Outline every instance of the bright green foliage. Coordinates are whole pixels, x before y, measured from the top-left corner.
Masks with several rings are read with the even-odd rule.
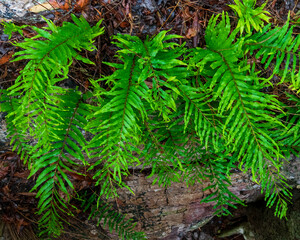
[[[144,143],[147,137],[142,135],[147,132],[148,121],[156,116],[163,120],[162,125],[166,121],[170,121],[170,116],[175,113],[176,108],[175,99],[179,92],[176,85],[179,80],[178,77],[185,76],[186,69],[178,66],[186,64],[177,59],[183,52],[183,47],[172,42],[168,44],[167,40],[178,36],[168,35],[167,37],[166,32],[162,32],[155,37],[143,43],[139,38],[126,35],[116,35],[117,45],[123,49],[118,52],[119,61],[120,59],[124,64],[117,64],[107,63],[117,69],[112,75],[94,82],[93,83],[96,87],[95,95],[102,96],[103,102],[99,107],[94,109],[93,113],[89,117],[89,121],[86,130],[92,132],[95,136],[88,145],[90,157],[100,157],[100,160],[90,167],[93,168],[102,163],[103,167],[97,171],[95,177],[102,187],[100,195],[111,196],[115,194],[116,187],[110,183],[122,184],[122,175],[128,175],[128,166],[133,166],[139,163],[139,159],[135,156],[141,152],[139,145]],[[112,88],[107,91],[96,86],[98,81],[104,81],[112,85]],[[152,88],[150,89],[146,83],[146,79],[151,79]],[[172,147],[171,151],[178,151]],[[159,146],[154,146],[156,151]],[[172,160],[172,156],[166,159]]]
[[[289,79],[287,81],[291,84],[290,88],[300,93],[300,76],[296,70],[297,66],[297,61],[299,61],[299,51],[300,39],[299,34],[297,37],[293,37],[293,32],[294,26],[289,27],[289,15],[288,20],[286,24],[282,27],[276,27],[273,29],[271,29],[271,24],[269,24],[260,32],[253,35],[246,39],[246,45],[249,50],[251,55],[256,51],[255,58],[261,58],[261,62],[267,70],[273,60],[277,60],[273,68],[273,73],[270,78],[271,79],[275,74],[279,74],[282,76],[281,83],[285,82],[285,78],[288,76]],[[280,68],[283,63],[285,67],[282,69]]]
[[[21,160],[22,158],[24,162],[26,162],[31,159],[30,158],[30,153],[32,149],[32,146],[28,144],[29,140],[27,136],[26,132],[23,131],[23,129],[17,127],[13,124],[7,124],[7,127],[8,137],[11,137],[11,141],[10,144],[13,144],[12,152],[13,151],[17,150],[17,153],[20,154]],[[9,91],[2,89],[1,92],[1,100],[3,101],[0,106],[0,111],[3,112],[11,113],[15,111],[19,105],[19,101],[17,93],[9,95]],[[6,122],[11,123],[12,123],[17,116],[16,114],[10,114],[10,116],[6,116]]]
[[[251,66],[245,58],[248,51],[255,47],[261,51],[264,49],[264,42],[261,43],[254,40],[257,35],[247,38],[237,38],[236,36],[238,29],[231,32],[229,18],[223,15],[221,23],[217,24],[217,20],[218,16],[212,18],[206,30],[206,34],[205,38],[207,45],[207,49],[196,49],[192,51],[190,62],[192,66],[199,69],[200,75],[204,76],[206,80],[204,87],[211,90],[211,97],[216,103],[215,108],[220,118],[219,122],[223,119],[223,126],[221,126],[227,151],[231,152],[232,156],[231,163],[238,161],[242,170],[246,170],[251,169],[253,178],[257,182],[259,178],[262,186],[265,191],[271,206],[276,200],[279,210],[275,213],[281,216],[285,215],[286,205],[287,200],[291,194],[283,187],[284,191],[281,192],[282,185],[276,182],[284,181],[284,177],[280,175],[279,170],[282,164],[280,159],[284,157],[279,142],[274,139],[273,129],[280,129],[284,131],[285,127],[274,111],[279,112],[283,112],[281,104],[274,96],[263,93],[262,89],[270,84],[267,79],[258,78],[256,73],[251,70]],[[279,54],[284,51],[283,47],[277,43],[282,42],[278,37],[274,43],[278,48],[272,48],[275,54]],[[275,70],[279,68],[281,62],[276,62]],[[259,51],[255,57],[260,57]],[[269,197],[272,192],[278,194],[273,194]]]
[[[9,122],[8,128],[14,147],[19,149],[25,162],[29,159],[28,164],[31,171],[30,176],[41,170],[33,190],[39,189],[37,193],[39,213],[43,216],[40,220],[41,234],[47,232],[55,236],[60,234],[62,227],[62,221],[60,211],[71,214],[69,204],[70,192],[74,187],[65,172],[69,171],[74,172],[79,164],[87,164],[81,149],[87,144],[82,133],[79,129],[85,127],[87,114],[89,110],[83,100],[84,96],[79,91],[62,88],[54,85],[68,76],[68,69],[74,58],[89,63],[90,61],[78,55],[78,50],[85,49],[90,51],[95,49],[92,43],[93,38],[104,32],[99,26],[101,22],[91,28],[84,18],[72,17],[75,24],[66,23],[61,27],[55,26],[52,22],[47,21],[49,27],[44,30],[32,27],[38,34],[33,38],[26,39],[21,43],[14,44],[24,49],[14,55],[19,56],[14,61],[28,59],[29,61],[12,87],[2,92],[1,100],[6,102],[1,105],[1,110],[9,112],[6,118]],[[34,139],[37,143],[33,148],[28,144],[29,138]],[[71,160],[70,156],[78,160],[78,162]],[[41,37],[47,40],[36,40]]]
[[[2,22],[2,24],[4,27],[4,33],[8,35],[9,39],[12,37],[12,33],[14,32],[18,32],[19,34],[23,36],[23,31],[21,30],[29,25],[26,25],[18,26],[11,22],[10,23],[4,22]]]
[[[254,9],[256,2],[256,0],[243,0],[243,4],[240,0],[235,0],[233,1],[237,4],[235,5],[229,5],[237,14],[239,18],[238,22],[237,29],[239,29],[241,34],[243,33],[244,29],[245,29],[247,33],[251,33],[252,31],[252,27],[257,31],[261,30],[261,29],[264,25],[264,21],[269,22],[270,17],[269,17],[265,14],[269,14],[267,11],[263,10],[267,2],[266,2],[259,7],[258,7]]]
[[[196,182],[211,182],[205,190],[211,190],[212,194],[203,199],[204,203],[214,201],[217,214],[228,214],[227,206],[242,202],[229,191],[231,170],[236,168],[252,172],[253,180],[262,186],[268,206],[275,206],[275,214],[281,218],[285,216],[291,195],[288,184],[280,171],[284,161],[290,153],[299,154],[299,121],[298,117],[300,102],[296,94],[299,90],[298,56],[299,38],[294,36],[288,22],[282,27],[265,26],[260,32],[252,34],[250,24],[257,30],[261,29],[264,20],[268,20],[260,8],[253,10],[256,1],[244,1],[244,5],[236,1],[240,9],[251,9],[248,22],[242,21],[236,29],[232,29],[228,15],[214,16],[210,19],[205,35],[205,48],[186,49],[184,44],[177,44],[178,35],[170,35],[165,31],[143,41],[136,36],[118,35],[113,38],[119,50],[117,54],[118,63],[105,63],[116,69],[112,75],[89,81],[93,84],[93,94],[83,94],[79,91],[58,87],[57,83],[66,78],[73,58],[90,63],[76,52],[81,49],[93,50],[92,39],[103,32],[98,25],[92,27],[82,18],[73,17],[75,24],[65,23],[61,28],[48,21],[48,30],[34,28],[40,35],[16,45],[25,49],[18,53],[16,60],[29,59],[28,63],[12,87],[1,92],[2,110],[8,112],[7,120],[12,142],[29,166],[32,175],[40,171],[36,184],[32,190],[36,190],[39,198],[40,227],[50,234],[59,235],[62,225],[61,212],[71,214],[70,201],[75,194],[75,188],[65,172],[74,171],[81,166],[87,166],[100,188],[100,192],[83,202],[87,209],[93,205],[91,217],[101,216],[108,225],[109,229],[119,233],[123,239],[143,239],[142,233],[135,233],[123,216],[111,210],[104,198],[117,197],[118,188],[125,187],[131,191],[123,179],[138,165],[152,170],[149,177],[154,176],[154,182],[166,187],[175,182],[185,181],[189,187]],[[289,109],[275,96],[265,92],[273,86],[272,76],[282,77],[280,83],[291,87],[290,99],[297,103]],[[259,62],[272,71],[268,77],[258,71],[255,62]],[[84,137],[84,131],[94,134],[89,142]],[[28,135],[38,143],[34,146],[28,145]],[[249,33],[243,36],[244,25]],[[38,40],[42,36],[47,40]]]

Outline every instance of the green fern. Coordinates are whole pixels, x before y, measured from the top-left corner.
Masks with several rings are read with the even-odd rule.
[[[103,33],[99,23],[92,28],[83,18],[72,16],[74,23],[64,23],[61,28],[46,20],[49,26],[45,29],[33,28],[39,35],[14,45],[24,49],[16,54],[15,61],[29,60],[13,86],[6,90],[1,90],[1,111],[9,112],[6,118],[13,145],[31,170],[30,176],[39,173],[33,191],[37,191],[41,233],[58,236],[63,228],[62,213],[71,215],[74,208],[70,202],[73,197],[77,196],[76,189],[66,173],[75,171],[83,166],[88,168],[100,189],[99,193],[83,201],[86,210],[92,206],[91,218],[98,216],[124,239],[142,239],[144,234],[134,232],[131,220],[126,222],[123,215],[113,211],[103,199],[118,196],[118,189],[124,187],[132,191],[123,179],[139,164],[144,168],[151,168],[150,177],[154,176],[154,183],[167,187],[174,182],[186,181],[187,186],[208,181],[212,183],[205,189],[213,192],[202,201],[214,201],[217,214],[228,214],[227,206],[243,202],[229,191],[231,170],[238,167],[243,171],[251,170],[254,181],[261,184],[269,207],[275,205],[275,214],[281,218],[285,216],[291,195],[287,182],[280,170],[289,152],[299,154],[299,127],[297,114],[299,110],[297,93],[300,85],[297,63],[300,39],[293,36],[293,29],[288,22],[282,27],[263,26],[262,20],[269,21],[262,8],[253,9],[255,1],[234,2],[238,5],[232,6],[238,13],[240,18],[237,28],[232,30],[228,15],[216,15],[211,18],[205,33],[205,48],[186,49],[184,44],[175,43],[180,36],[163,31],[151,38],[147,37],[144,41],[136,36],[118,34],[112,38],[119,49],[117,53],[118,63],[105,63],[116,69],[112,75],[92,80],[93,92],[84,94],[77,90],[60,88],[57,83],[67,78],[73,59],[93,64],[78,54],[79,49],[94,50],[92,39]],[[264,90],[273,86],[272,78],[275,74],[282,77],[279,84],[286,83],[294,92],[288,96],[298,105],[289,109],[275,97]],[[256,65],[248,60],[253,57],[271,71],[268,77],[257,71]],[[85,138],[83,132],[91,133],[93,137],[89,142]],[[21,30],[13,26],[6,25],[8,32]],[[247,10],[247,21],[240,13]],[[252,34],[250,22],[258,33]],[[33,146],[28,143],[31,138],[37,143]],[[247,34],[243,36],[245,26]]]
[[[269,197],[270,193],[277,192],[277,194],[272,194],[269,201],[272,206],[276,198],[278,207],[282,206],[281,211],[276,212],[281,216],[285,215],[286,208],[284,207],[287,201],[290,196],[290,192],[286,190],[286,185],[282,189],[277,183],[285,179],[278,173],[283,161],[279,159],[284,157],[280,148],[279,143],[274,140],[273,133],[274,129],[281,129],[285,127],[280,120],[275,115],[274,110],[283,112],[281,105],[277,99],[273,96],[263,93],[262,89],[267,86],[268,81],[258,78],[256,74],[251,74],[252,72],[245,58],[245,52],[249,51],[242,36],[239,40],[236,36],[238,29],[231,32],[229,18],[223,14],[221,22],[217,24],[218,16],[212,17],[206,30],[205,41],[206,39],[207,49],[195,49],[191,58],[191,64],[199,69],[200,75],[204,76],[206,80],[205,87],[212,90],[211,98],[218,102],[217,113],[223,117],[223,136],[225,140],[227,148],[233,155],[231,162],[240,162],[240,168],[245,171],[251,169],[254,181],[259,180],[266,192],[266,197]],[[269,167],[273,166],[275,170]]]
[[[253,35],[248,38],[246,38],[246,42],[245,46],[251,55],[256,51],[255,58],[257,59],[262,58],[260,63],[264,64],[265,69],[272,65],[273,72],[270,79],[276,74],[281,74],[281,83],[285,82],[285,78],[289,73],[289,83],[291,83],[290,88],[297,91],[299,94],[300,88],[300,76],[296,67],[299,60],[299,54],[298,50],[300,43],[300,39],[299,35],[296,37],[293,36],[293,30],[294,26],[289,27],[289,15],[286,24],[282,27],[276,27],[273,29],[271,29],[271,24],[269,24],[260,32]],[[277,62],[274,63],[273,59]]]
[[[18,128],[13,124],[12,123],[17,116],[16,114],[11,114],[10,116],[6,116],[6,122],[12,124],[7,124],[7,130],[8,134],[7,137],[12,139],[11,140],[10,144],[13,145],[12,151],[13,151],[17,150],[17,154],[20,154],[21,159],[23,159],[24,163],[30,165],[31,163],[30,158],[31,160],[30,151],[31,153],[33,147],[29,144],[28,143],[29,141],[27,131],[21,128]],[[1,112],[5,112],[7,113],[15,111],[19,105],[19,101],[17,93],[9,95],[9,91],[3,89],[1,90],[0,101],[1,101],[0,110]]]
[[[236,5],[228,5],[237,13],[239,20],[238,18],[238,22],[237,29],[239,29],[241,34],[243,33],[244,29],[245,29],[247,33],[251,33],[253,27],[256,31],[260,31],[264,25],[264,21],[268,23],[270,18],[270,17],[266,15],[266,14],[270,15],[268,11],[263,10],[267,2],[263,3],[261,6],[254,9],[256,2],[256,0],[243,0],[243,4],[238,0],[234,0],[234,1]]]
[[[70,190],[75,190],[73,185],[64,171],[69,171],[74,172],[79,164],[72,159],[72,157],[80,161],[84,164],[87,164],[81,150],[86,144],[83,134],[77,127],[83,128],[87,122],[82,115],[87,115],[87,107],[81,102],[82,98],[79,92],[70,90],[68,94],[61,95],[59,104],[52,108],[48,115],[48,119],[52,119],[48,124],[50,135],[46,147],[42,145],[38,148],[36,153],[31,156],[36,159],[31,168],[31,176],[41,169],[44,169],[38,176],[36,183],[31,192],[38,188],[37,197],[40,198],[38,205],[40,209],[38,213],[44,215],[40,220],[40,227],[47,229],[45,231],[59,235],[59,232],[62,227],[59,223],[60,216],[57,212],[57,209],[70,214],[69,208],[70,194]],[[39,139],[38,147],[43,140]]]
[[[103,97],[101,106],[90,115],[88,124],[86,130],[92,132],[95,136],[86,148],[89,148],[90,157],[100,157],[100,160],[93,165],[91,169],[98,165],[102,164],[101,168],[94,176],[97,180],[98,185],[102,180],[100,197],[104,192],[108,196],[116,195],[116,186],[127,186],[121,181],[123,176],[128,175],[128,167],[139,163],[139,159],[135,155],[141,152],[139,145],[144,142],[143,133],[146,129],[151,130],[147,121],[151,119],[150,115],[157,114],[162,117],[163,121],[169,121],[171,115],[176,109],[175,99],[179,91],[176,86],[177,79],[185,75],[186,69],[178,66],[186,64],[176,58],[183,54],[183,46],[167,41],[175,37],[180,37],[175,35],[166,35],[166,31],[160,33],[152,39],[148,39],[143,43],[138,37],[125,35],[118,35],[114,38],[117,40],[116,45],[122,49],[118,53],[118,57],[124,64],[118,64],[106,63],[118,69],[112,75],[98,80],[92,83],[96,88],[95,95]],[[106,84],[112,84],[113,86],[108,92],[96,86],[99,81],[105,81]],[[151,79],[152,86],[148,87],[146,83],[146,79]],[[155,149],[159,148],[159,143],[153,139],[155,143]],[[152,159],[150,164],[154,164]]]
[[[26,150],[30,157],[29,167],[31,171],[30,177],[41,170],[33,190],[39,189],[37,193],[39,213],[43,215],[40,220],[41,234],[46,232],[58,236],[61,232],[63,220],[59,212],[71,213],[69,203],[71,197],[70,192],[74,191],[74,187],[65,172],[69,171],[74,172],[78,163],[87,164],[81,149],[85,146],[86,142],[82,133],[79,129],[85,127],[89,109],[83,102],[83,97],[81,93],[75,90],[68,90],[54,85],[58,82],[66,78],[68,74],[68,69],[74,59],[90,63],[89,59],[85,59],[78,54],[78,50],[85,49],[90,51],[95,49],[92,43],[93,38],[103,33],[103,30],[99,28],[100,22],[94,27],[90,27],[83,17],[79,19],[72,15],[75,24],[66,23],[61,27],[55,26],[52,22],[47,20],[48,26],[45,30],[32,27],[38,34],[33,38],[26,39],[21,43],[14,44],[24,49],[14,55],[18,57],[14,61],[28,59],[29,61],[16,80],[15,84],[7,90],[10,99],[1,99],[15,107],[3,109],[9,112],[7,118],[10,135],[18,136],[11,139],[14,143],[14,148],[18,148],[22,151]],[[29,134],[38,143],[30,149],[26,139],[22,140],[26,135],[27,139]],[[42,37],[47,40],[37,40]],[[72,157],[80,161],[75,162]],[[1,96],[6,97],[3,91]]]

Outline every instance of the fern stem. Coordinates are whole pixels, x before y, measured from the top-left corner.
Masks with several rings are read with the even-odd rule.
[[[242,97],[240,93],[240,91],[237,85],[236,80],[232,71],[232,70],[229,65],[227,61],[223,55],[223,54],[218,51],[213,50],[209,50],[216,53],[220,55],[227,67],[230,72],[232,79],[234,82],[237,93],[238,91],[239,98],[243,108],[243,115],[244,113],[246,117],[248,122],[248,126],[250,126],[252,134],[253,135],[258,146],[262,153],[263,152],[264,152],[261,147],[257,138],[251,122],[245,107]]]
[[[131,67],[128,81],[128,85],[126,94],[124,106],[123,110],[122,119],[120,134],[119,141],[121,141],[123,129],[124,127],[124,123],[125,115],[127,104],[129,94],[132,83],[132,78],[133,70],[135,66],[135,58],[136,58],[134,54]]]

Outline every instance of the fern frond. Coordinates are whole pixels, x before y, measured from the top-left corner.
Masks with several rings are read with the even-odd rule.
[[[179,88],[182,97],[185,103],[184,116],[184,128],[183,132],[192,132],[191,128],[193,129],[205,147],[206,149],[210,143],[214,146],[216,151],[218,151],[218,143],[221,136],[226,138],[226,134],[223,135],[222,128],[223,130],[222,116],[216,115],[217,111],[214,107],[212,92],[204,87],[195,87],[188,85],[182,84]],[[196,59],[191,59],[191,63]]]
[[[268,135],[267,129],[273,129],[282,125],[275,117],[272,117],[273,113],[271,110],[277,110],[282,111],[279,102],[272,96],[263,93],[259,91],[265,86],[256,84],[256,76],[249,75],[249,67],[243,59],[243,53],[239,42],[234,43],[236,31],[229,35],[230,29],[230,25],[229,18],[222,15],[222,21],[215,28],[216,18],[212,18],[207,29],[208,34],[206,39],[208,48],[205,50],[206,54],[202,54],[203,58],[200,58],[200,64],[209,65],[214,71],[203,73],[207,80],[206,85],[213,89],[213,99],[220,99],[218,106],[218,113],[227,117],[223,127],[223,133],[227,130],[229,135],[228,144],[233,144],[233,151],[239,150],[238,158],[243,156],[243,160],[250,158],[254,152],[263,152],[266,158],[274,157],[279,158],[280,154],[277,145]],[[223,46],[219,46],[214,43],[217,41],[224,43]],[[251,147],[244,148],[249,143]],[[262,154],[260,158],[262,161]]]
[[[39,33],[35,38],[27,39],[22,43],[16,43],[15,45],[24,49],[24,50],[16,53],[15,56],[22,55],[13,61],[25,59],[31,60],[22,71],[15,84],[9,89],[10,95],[17,93],[22,93],[23,95],[19,101],[20,105],[18,109],[13,112],[18,114],[21,119],[25,115],[28,119],[28,125],[26,129],[30,129],[43,121],[34,118],[39,117],[41,113],[45,113],[48,108],[60,101],[58,96],[66,94],[66,90],[55,86],[55,83],[67,77],[68,72],[68,68],[71,63],[73,58],[83,60],[76,51],[82,49],[93,50],[92,38],[104,32],[99,27],[100,21],[96,26],[91,28],[87,22],[82,17],[78,20],[75,16],[71,16],[76,24],[66,23],[61,27],[57,27],[50,21],[46,20],[49,26],[47,29],[53,30],[52,34],[47,31],[33,27],[31,27]],[[47,38],[47,41],[35,40],[41,37]],[[19,119],[14,119],[14,122],[18,122]],[[19,125],[24,129],[24,124]]]
[[[176,83],[179,83],[180,79],[187,75],[185,68],[181,67],[186,64],[177,59],[184,51],[183,46],[173,43],[166,42],[178,35],[166,35],[167,31],[163,31],[156,36],[143,42],[137,36],[121,35],[117,35],[115,44],[122,49],[118,51],[118,58],[124,63],[120,64],[106,63],[118,69],[112,75],[99,80],[114,86],[107,93],[99,87],[97,95],[102,97],[103,102],[96,112],[90,116],[91,120],[86,129],[96,135],[88,145],[90,156],[96,156],[100,158],[91,168],[101,164],[101,168],[94,176],[97,180],[98,185],[102,180],[105,184],[101,186],[104,190],[100,193],[110,193],[115,192],[114,185],[124,186],[122,182],[122,176],[128,175],[128,167],[140,162],[136,156],[140,153],[140,148],[138,147],[141,142],[143,130],[145,129],[145,122],[155,114],[161,115],[165,121],[169,121],[171,115],[176,109],[175,100],[179,93]]]
[[[49,135],[46,146],[41,138],[35,147],[37,152],[32,156],[35,160],[31,168],[30,176],[34,175],[37,171],[42,170],[37,179],[35,185],[31,191],[38,189],[37,196],[39,199],[38,207],[39,209],[38,214],[44,214],[40,221],[40,226],[43,230],[41,234],[46,233],[59,235],[62,228],[61,220],[64,221],[59,213],[61,211],[71,215],[69,202],[71,199],[71,191],[74,193],[75,189],[66,172],[76,172],[76,166],[83,164],[87,164],[83,155],[82,150],[86,143],[83,133],[79,130],[85,126],[87,122],[84,117],[89,114],[88,109],[82,101],[81,93],[73,90],[69,90],[66,95],[60,96],[60,102],[50,110],[48,118],[52,120],[49,123],[51,129]]]
[[[14,44],[24,50],[18,52],[13,56],[20,56],[13,60],[16,61],[27,59],[31,60],[20,73],[13,86],[8,89],[11,95],[17,92],[23,95],[20,105],[15,112],[18,117],[14,119],[15,124],[22,118],[27,118],[27,123],[25,126],[25,121],[19,124],[21,128],[29,130],[31,135],[33,135],[35,125],[40,121],[31,122],[35,120],[34,116],[39,116],[40,111],[46,111],[45,103],[54,105],[51,95],[64,94],[63,90],[54,86],[57,82],[67,78],[68,70],[73,58],[89,63],[92,63],[87,59],[81,57],[76,50],[86,49],[91,51],[95,48],[92,43],[92,39],[96,36],[102,34],[103,30],[99,28],[100,21],[95,27],[91,27],[82,16],[79,20],[73,15],[73,19],[76,24],[66,23],[60,28],[56,27],[51,21],[46,20],[52,33],[42,29],[32,27],[39,34],[33,38],[28,38],[23,42]],[[46,40],[35,40],[41,37],[48,39]]]
[[[6,22],[2,21],[1,24],[2,26],[3,24],[4,29],[4,33],[7,34],[9,39],[11,39],[13,31],[14,32],[18,32],[22,37],[23,35],[23,30],[21,29],[28,27],[28,25],[26,25],[18,26],[11,22]]]
[[[145,93],[144,86],[137,85],[137,75],[135,74],[138,70],[135,64],[135,55],[127,58],[124,67],[114,72],[107,81],[113,81],[115,85],[111,91],[103,94],[108,95],[103,104],[96,112],[90,115],[90,121],[86,129],[96,135],[90,142],[87,147],[90,148],[89,153],[91,157],[98,157],[102,158],[94,164],[90,169],[95,167],[101,163],[106,165],[96,173],[94,177],[98,184],[103,179],[111,179],[102,188],[110,186],[114,189],[111,182],[115,184],[121,183],[122,175],[128,173],[128,166],[139,162],[138,158],[132,152],[139,152],[139,148],[135,147],[139,140],[140,131],[137,122],[141,120],[139,116],[143,117],[146,114],[141,99]],[[107,192],[107,196],[113,196],[109,192],[102,190]]]
[[[34,148],[28,143],[30,140],[26,131],[26,130],[18,128],[14,123],[14,119],[18,117],[14,112],[18,107],[19,105],[19,97],[17,93],[14,94],[10,96],[8,91],[4,89],[0,89],[0,101],[1,103],[0,108],[0,112],[4,112],[8,114],[9,115],[5,117],[7,124],[6,128],[8,133],[7,137],[11,139],[10,144],[13,145],[12,151],[16,151],[20,156],[24,163],[25,164],[31,165],[31,159],[30,154]]]
[[[151,105],[152,109],[161,113],[165,121],[169,120],[168,116],[171,112],[176,110],[176,106],[175,102],[176,96],[179,92],[175,83],[178,83],[188,75],[185,67],[186,63],[178,59],[184,52],[184,44],[181,46],[173,42],[166,42],[173,38],[181,38],[181,36],[175,35],[166,35],[168,31],[162,31],[154,37],[150,39],[148,37],[143,43],[139,38],[123,35],[118,35],[114,38],[120,41],[115,44],[123,49],[118,52],[123,53],[130,53],[135,55],[138,59],[136,63],[139,69],[140,74],[137,82],[145,84],[145,80],[149,79],[148,84],[150,87],[146,86],[148,94],[144,96],[145,100]]]
[[[207,154],[201,156],[201,162],[205,171],[204,177],[208,178],[211,183],[210,185],[203,189],[203,191],[209,190],[213,192],[203,199],[202,202],[212,202],[212,201],[216,202],[214,209],[216,209],[215,214],[220,215],[226,215],[231,214],[227,207],[229,206],[234,208],[238,208],[233,204],[243,204],[241,200],[234,194],[228,189],[231,185],[229,169],[235,168],[231,160],[227,153],[218,152],[207,156]]]
[[[245,29],[247,33],[251,33],[252,29],[252,27],[257,31],[261,30],[264,25],[264,21],[269,22],[270,17],[265,14],[271,15],[268,11],[263,10],[267,3],[267,2],[262,4],[261,6],[254,9],[256,2],[256,0],[243,0],[243,4],[238,0],[234,0],[234,1],[236,5],[227,5],[230,7],[237,13],[239,19],[238,22],[237,29],[239,29],[241,34],[243,33],[244,29]]]
[[[237,28],[232,31],[228,15],[214,16],[209,21],[205,36],[206,47],[187,51],[183,45],[171,41],[181,37],[164,31],[151,38],[147,37],[144,41],[135,36],[117,34],[113,39],[119,49],[117,53],[118,63],[105,63],[115,69],[114,74],[90,81],[94,88],[92,93],[83,94],[78,91],[59,87],[57,83],[68,77],[69,68],[74,58],[93,65],[91,61],[78,54],[79,50],[94,50],[93,38],[103,33],[98,24],[91,28],[85,19],[72,16],[74,23],[65,23],[60,27],[45,19],[49,26],[42,29],[30,27],[38,33],[35,37],[14,45],[24,49],[16,54],[15,61],[28,60],[28,64],[21,72],[14,85],[7,90],[1,90],[1,111],[7,112],[7,125],[14,147],[31,169],[30,176],[38,174],[33,191],[37,190],[39,214],[43,215],[40,219],[41,233],[59,236],[65,220],[61,215],[72,214],[71,208],[75,208],[70,202],[77,191],[67,173],[87,165],[101,191],[84,202],[86,210],[92,206],[91,218],[101,218],[111,231],[115,231],[124,239],[144,239],[144,235],[133,231],[132,220],[127,220],[102,199],[118,196],[118,188],[124,187],[132,191],[123,179],[139,164],[151,168],[151,175],[159,185],[166,187],[175,182],[186,181],[187,185],[205,181],[211,183],[205,190],[213,191],[203,201],[216,201],[216,214],[229,213],[226,207],[241,202],[230,190],[230,169],[238,167],[244,171],[251,170],[254,181],[261,184],[269,206],[276,205],[275,215],[284,217],[291,194],[285,178],[280,172],[283,162],[282,158],[299,146],[298,97],[290,95],[296,106],[285,111],[284,105],[272,95],[266,93],[265,88],[272,86],[271,79],[274,74],[283,76],[280,83],[288,83],[293,90],[300,91],[300,76],[297,64],[300,39],[293,36],[293,27],[289,27],[289,21],[285,26],[272,28],[268,25],[262,29],[263,21],[269,21],[262,7],[254,9],[255,0],[235,1],[236,5],[232,7],[240,17]],[[263,78],[248,61],[248,55],[254,55],[266,68],[275,67],[269,79]],[[22,27],[5,24],[6,32],[21,31]],[[86,131],[94,135],[88,143],[84,136]],[[92,166],[85,158],[84,150],[93,162]],[[33,147],[28,143],[29,139],[37,142]],[[252,34],[251,24],[258,33]],[[248,35],[241,35],[245,27]]]
[[[279,102],[275,97],[264,93],[260,90],[266,86],[258,80],[256,75],[250,75],[249,66],[244,58],[244,52],[242,47],[243,39],[239,40],[235,42],[237,30],[230,33],[230,25],[229,18],[223,14],[222,19],[217,25],[217,17],[212,17],[206,31],[206,37],[207,49],[200,49],[199,54],[194,56],[200,61],[197,66],[203,66],[206,70],[200,73],[208,81],[204,84],[213,91],[213,99],[218,101],[218,113],[225,118],[223,128],[223,135],[227,135],[227,149],[233,153],[233,159],[240,162],[240,167],[246,170],[251,168],[253,177],[255,181],[260,177],[267,181],[259,181],[269,194],[273,190],[271,184],[273,176],[273,171],[269,169],[270,164],[278,171],[281,166],[281,162],[280,158],[283,157],[278,143],[271,136],[274,129],[284,128],[284,125],[275,116],[274,110],[283,112]]]
[[[299,51],[300,39],[299,35],[295,37],[293,35],[293,30],[294,26],[289,27],[289,15],[288,20],[283,27],[276,27],[273,29],[271,29],[271,24],[265,26],[263,30],[249,37],[246,41],[245,46],[248,52],[249,49],[251,56],[256,51],[255,58],[257,59],[261,58],[261,63],[264,64],[265,70],[274,63],[273,71],[270,79],[276,74],[280,73],[280,74],[282,77],[280,83],[286,82],[286,77],[288,74],[290,75],[291,87],[294,90],[299,91],[300,83],[300,76],[298,73],[299,71],[296,67],[299,60]],[[282,68],[282,73],[279,72]]]
[[[189,137],[183,133],[184,125],[182,124],[183,118],[181,115],[182,111],[178,111],[169,116],[177,121],[175,121],[164,123],[162,117],[150,111],[151,118],[145,121],[146,127],[144,131],[144,141],[146,141],[142,154],[140,156],[143,160],[143,167],[151,167],[151,173],[149,177],[155,176],[153,182],[165,187],[170,186],[172,182],[181,182],[184,171],[182,164],[184,157],[185,147]]]
[[[80,92],[73,90],[68,90],[54,85],[67,77],[69,68],[74,58],[89,63],[93,62],[80,56],[77,51],[84,49],[91,51],[95,49],[92,39],[103,33],[103,29],[99,28],[100,22],[92,28],[83,17],[79,19],[72,15],[73,23],[64,23],[62,27],[55,26],[51,21],[45,20],[48,24],[48,28],[42,29],[32,27],[38,34],[34,38],[26,38],[24,42],[14,44],[24,49],[16,54],[17,58],[13,61],[28,59],[28,64],[21,72],[14,85],[7,90],[14,108],[8,111],[7,119],[12,119],[8,124],[8,128],[16,128],[15,133],[20,133],[28,138],[28,133],[37,143],[32,147],[24,141],[19,137],[14,144],[14,148],[18,147],[23,150],[30,150],[31,161],[29,167],[31,176],[40,171],[35,185],[31,191],[37,190],[39,214],[43,214],[40,220],[41,235],[45,233],[56,236],[60,235],[65,220],[61,216],[61,212],[71,214],[70,207],[71,192],[75,191],[74,187],[67,174],[68,171],[72,172],[76,171],[76,166],[87,164],[81,151],[86,144],[82,131],[87,122],[85,117],[90,114],[89,109],[84,103]],[[42,37],[47,40],[38,40]]]

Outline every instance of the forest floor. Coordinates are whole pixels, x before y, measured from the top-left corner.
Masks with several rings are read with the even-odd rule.
[[[172,0],[77,0],[68,5],[68,1],[49,1],[57,9],[48,11],[42,11],[35,14],[30,13],[21,20],[16,21],[17,25],[31,24],[30,15],[42,15],[59,25],[66,21],[71,21],[70,14],[83,15],[89,23],[93,25],[101,19],[103,19],[102,25],[105,29],[105,33],[96,39],[95,44],[99,51],[84,53],[91,60],[97,64],[93,66],[76,62],[69,72],[69,79],[63,83],[69,87],[77,86],[84,91],[89,88],[89,78],[97,79],[102,75],[109,75],[114,70],[101,62],[105,61],[112,62],[117,60],[113,57],[118,49],[111,42],[111,37],[117,33],[136,35],[143,39],[148,35],[152,36],[163,30],[168,30],[172,33],[183,36],[179,43],[186,42],[186,47],[204,47],[204,33],[209,20],[213,14],[228,12],[233,25],[236,25],[236,18],[228,4],[233,4],[233,1],[223,0],[203,0],[199,1],[181,0],[177,1]],[[2,220],[6,225],[6,231],[0,223],[0,239],[37,239],[34,234],[36,230],[36,218],[32,217],[36,210],[37,202],[35,198],[35,193],[31,193],[30,190],[34,184],[34,178],[27,179],[29,172],[23,165],[17,153],[11,151],[7,140],[1,138],[0,159],[0,215]],[[24,68],[24,62],[10,62],[14,53],[19,49],[12,45],[11,41],[22,41],[22,36],[13,33],[12,39],[9,40],[0,27],[0,85],[1,89],[10,87],[18,76],[20,70]],[[188,234],[181,239],[186,240],[200,239],[202,231],[215,240],[220,239],[217,235],[229,226],[243,221],[245,217],[245,210],[236,210],[233,217],[214,218],[204,227]],[[289,11],[293,20],[300,16],[300,5],[297,0],[274,0],[268,2],[266,9],[271,13],[272,22],[281,25],[286,21]],[[86,221],[87,216],[82,213],[79,218],[74,219],[74,225],[67,229],[67,234],[59,239],[101,239],[93,223]],[[25,37],[32,37],[37,33],[25,28],[23,32]],[[223,239],[227,240],[231,239],[240,240],[244,239],[240,233]],[[33,25],[40,27],[46,26],[44,22],[35,21]],[[75,232],[79,232],[78,230],[87,232],[81,236],[76,236]],[[75,175],[74,180],[79,184],[83,184]],[[258,0],[256,5],[260,5],[266,1]],[[4,114],[0,117],[3,121]]]

